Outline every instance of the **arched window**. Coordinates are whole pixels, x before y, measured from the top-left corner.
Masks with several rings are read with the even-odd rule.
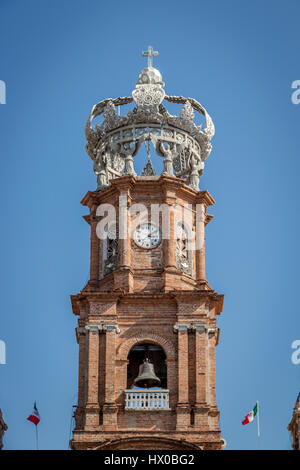
[[[166,356],[164,351],[159,345],[148,343],[144,343],[133,346],[129,353],[128,357],[127,376],[127,390],[135,387],[134,380],[139,376],[140,365],[142,365],[145,359],[148,359],[153,365],[154,374],[160,379],[160,384],[155,386],[155,388],[167,389],[167,373]]]

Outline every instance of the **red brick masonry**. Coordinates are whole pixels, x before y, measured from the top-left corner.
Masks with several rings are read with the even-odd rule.
[[[196,228],[196,205],[202,205],[204,215],[203,228],[213,218],[205,212],[214,201],[207,191],[194,191],[177,178],[164,176],[147,178],[130,176],[113,179],[109,187],[102,191],[87,193],[81,203],[90,209],[90,214],[84,218],[91,226],[91,253],[90,280],[79,294],[71,296],[73,311],[78,317],[78,327],[76,333],[79,346],[79,365],[78,404],[75,414],[76,424],[71,445],[73,449],[220,449],[224,444],[218,424],[219,413],[216,403],[215,370],[215,347],[218,341],[219,331],[216,325],[216,316],[222,312],[223,296],[214,292],[205,279],[205,247],[191,252],[192,268],[191,275],[185,274],[177,269],[174,218],[170,218],[170,240],[163,240],[156,248],[150,249],[139,248],[132,239],[119,240],[119,260],[117,269],[103,276],[103,242],[96,236],[96,228],[99,218],[96,214],[97,207],[104,203],[113,204],[118,212],[119,196],[123,195],[128,206],[137,203],[143,203],[148,207],[152,204],[167,204],[171,212],[175,204],[181,206],[190,204],[192,225]],[[150,411],[126,411],[124,391],[127,387],[127,374],[128,354],[134,345],[145,342],[160,345],[166,354],[167,370],[167,386],[170,398],[170,410]],[[129,230],[134,218],[128,218]]]

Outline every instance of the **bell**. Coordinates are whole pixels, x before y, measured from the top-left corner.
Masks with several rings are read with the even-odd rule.
[[[148,358],[146,358],[143,363],[139,366],[139,372],[138,377],[134,380],[134,384],[139,387],[147,388],[151,387],[155,385],[159,385],[161,381],[160,380],[156,375],[154,370],[154,366],[151,362],[150,363]]]

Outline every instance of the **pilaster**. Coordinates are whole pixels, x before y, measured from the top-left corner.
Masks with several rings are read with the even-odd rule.
[[[196,250],[195,254],[196,266],[196,276],[197,284],[201,285],[206,283],[205,262],[205,207],[203,203],[197,203],[196,208],[196,225],[197,229],[196,238]]]
[[[103,425],[104,429],[108,430],[112,430],[117,429],[117,406],[115,400],[115,384],[116,380],[115,376],[116,358],[116,334],[120,333],[118,326],[113,323],[106,323],[102,325],[102,331],[106,334],[105,363],[105,401],[103,407]]]
[[[176,266],[176,236],[174,205],[176,202],[176,192],[170,189],[169,184],[162,179],[162,186],[164,195],[163,200],[164,204],[167,204],[168,208],[168,219],[169,223],[168,232],[168,237],[163,239],[163,248],[164,276],[164,291],[166,292],[172,290],[174,285],[174,280],[178,273]]]
[[[99,425],[99,411],[100,409],[98,399],[99,373],[99,328],[97,324],[87,324],[85,328],[88,332],[88,371],[87,392],[86,415],[86,419],[85,423],[86,427],[93,427]]]
[[[200,322],[194,322],[192,328],[195,332],[195,359],[196,401],[194,407],[194,428],[207,429],[208,427],[208,409],[209,409],[207,401],[207,366],[208,362],[207,351],[207,324]]]
[[[129,215],[129,210],[131,203],[130,193],[134,182],[134,177],[126,177],[123,181],[119,182],[118,186],[119,196],[119,205],[118,209],[119,213],[119,267],[114,273],[114,288],[129,292],[133,292],[133,279],[131,267],[131,219]]]
[[[190,328],[190,324],[186,323],[181,323],[179,322],[174,325],[174,332],[177,332],[178,336],[178,355],[177,359],[178,365],[178,401],[176,410],[177,416],[177,422],[176,429],[180,430],[185,429],[190,425],[190,409],[188,389],[189,378],[188,375],[188,329]]]

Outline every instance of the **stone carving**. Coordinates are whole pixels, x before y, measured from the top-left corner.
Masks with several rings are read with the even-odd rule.
[[[105,332],[113,332],[117,334],[120,334],[120,330],[117,324],[111,323],[103,323],[102,326],[102,331]]]
[[[189,174],[187,184],[193,188],[198,190],[200,176],[203,172],[204,167],[204,163],[201,159],[196,153],[190,151],[190,155],[187,163],[188,165],[189,170]]]
[[[119,150],[121,157],[123,154],[125,161],[125,167],[124,174],[131,175],[136,175],[136,173],[133,166],[133,157],[137,154],[140,147],[144,139],[144,136],[141,136],[138,140],[134,140],[132,144],[131,146],[131,144],[127,142],[123,144],[120,145],[120,152]]]
[[[141,176],[155,176],[156,174],[151,161],[149,160],[146,165],[142,171]]]
[[[117,114],[114,103],[110,100],[109,100],[105,107],[103,112],[104,122],[104,129],[107,130],[118,127],[119,123],[120,123],[120,119]]]
[[[182,322],[178,322],[174,324],[173,329],[174,333],[180,332],[184,333],[192,331],[195,331],[201,334],[205,333],[209,336],[207,337],[216,336],[218,332],[218,328],[216,327],[210,327],[207,323],[203,322],[196,322],[188,323]]]
[[[155,149],[156,149],[157,154],[164,157],[164,161],[163,163],[164,167],[163,174],[166,174],[170,176],[173,176],[173,159],[176,155],[177,151],[176,146],[176,144],[174,144],[166,143],[164,146],[164,142],[160,139],[158,139],[156,135],[151,135],[151,140]]]
[[[120,328],[119,330],[118,324],[112,323],[108,323],[102,322],[100,323],[88,323],[85,325],[85,329],[89,331],[96,332],[104,333],[109,332],[114,332],[117,334],[121,333],[120,332]]]
[[[106,260],[104,262],[104,275],[108,274],[113,271],[118,267],[118,245],[116,240],[112,240],[108,238],[107,241],[107,250],[108,256]]]
[[[107,165],[107,152],[106,154],[107,144],[103,143],[97,151],[96,156],[93,167],[95,173],[97,177],[97,189],[101,189],[105,188],[108,184]]]
[[[195,322],[191,324],[191,329],[201,334],[206,332],[208,327],[208,325],[203,322]]]
[[[165,147],[161,141],[160,146],[160,152],[165,156],[164,160],[163,165],[164,163],[164,169],[163,174],[166,174],[170,176],[173,176],[173,161],[175,146],[171,146],[171,145],[167,143]]]
[[[188,248],[188,240],[186,232],[182,226],[177,226],[176,236],[177,240],[176,241],[176,265],[179,270],[189,275],[193,274],[192,273],[192,267],[191,254]]]
[[[173,329],[174,333],[186,333],[191,329],[191,325],[190,323],[178,322],[174,324]]]
[[[108,274],[113,271],[118,267],[118,230],[114,223],[109,229],[107,237],[105,241],[106,249],[104,256],[104,275]]]
[[[134,100],[138,107],[139,108],[150,108],[149,111],[155,112],[160,104],[164,100],[165,93],[163,89],[158,87],[155,85],[145,85],[135,89],[132,94]]]
[[[148,67],[142,70],[142,71],[139,75],[138,82],[136,83],[136,87],[132,94],[133,99],[136,104],[138,109],[144,109],[153,113],[158,112],[158,108],[165,96],[165,91],[163,90],[164,84],[162,80],[162,76],[158,70],[152,67],[152,65],[148,64]]]
[[[150,154],[150,141],[148,141],[148,145],[147,146],[145,141],[145,146],[147,154],[148,160],[146,165],[142,171],[141,176],[155,176],[156,174],[151,161]]]
[[[94,171],[97,177],[98,189],[102,190],[109,185],[110,180],[123,174],[136,175],[133,159],[138,152],[143,141],[152,142],[156,153],[164,158],[164,166],[163,173],[185,179],[186,184],[193,189],[198,190],[199,181],[204,169],[204,163],[211,151],[212,147],[210,142],[215,132],[213,121],[203,106],[193,98],[185,98],[181,96],[169,96],[165,94],[161,73],[152,66],[152,58],[147,66],[139,75],[132,97],[123,97],[105,99],[94,106],[87,122],[85,130],[87,141],[86,149],[88,154],[94,162]],[[179,115],[171,115],[162,103],[163,101],[175,104],[182,105]],[[116,108],[132,103],[136,105],[125,115],[118,115]],[[205,123],[198,126],[194,123],[195,111],[204,117]],[[147,164],[143,171],[143,175],[155,173],[152,165]],[[103,115],[103,122],[93,127],[92,124],[95,118]],[[147,51],[148,57],[153,57],[154,51]]]
[[[179,127],[186,130],[188,132],[193,131],[194,129],[195,124],[193,122],[194,115],[194,111],[192,106],[190,102],[187,100],[184,105],[180,112],[180,114],[178,118],[176,118],[176,122]]]

